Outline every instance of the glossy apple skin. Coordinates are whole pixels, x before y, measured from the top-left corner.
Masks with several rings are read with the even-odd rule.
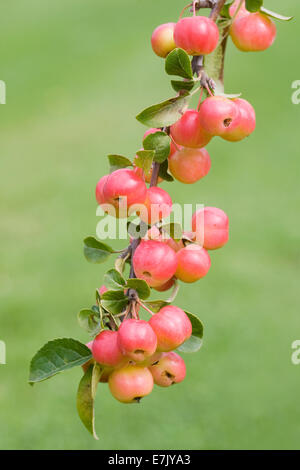
[[[99,205],[100,205],[106,202],[105,198],[103,194],[103,189],[106,182],[109,176],[110,175],[105,175],[99,180],[96,186],[95,195],[96,195],[96,199]]]
[[[214,250],[223,247],[228,242],[229,236],[229,220],[227,214],[221,209],[213,207],[206,207],[198,210],[192,215],[192,229],[196,236],[196,243],[198,243],[208,250]]]
[[[237,9],[240,2],[240,0],[235,0],[235,1],[231,6],[229,9],[229,13],[231,17],[233,17]],[[246,15],[248,15],[251,13],[246,9],[245,5],[245,1],[244,3],[237,14],[236,18],[239,18]]]
[[[208,272],[210,268],[211,264],[210,256],[204,248],[196,244],[191,244],[180,250],[177,254],[178,265],[176,273],[176,277],[180,280],[186,283],[192,283],[204,277]]]
[[[145,361],[138,363],[139,366],[148,367],[157,363],[161,357],[163,353],[159,352],[156,351],[153,355],[145,359]]]
[[[151,38],[151,42],[152,48],[156,55],[160,57],[165,58],[174,48],[175,50],[176,45],[174,41],[174,31],[176,23],[169,22],[169,23],[162,24],[157,27],[152,34]]]
[[[175,306],[167,306],[162,308],[159,312],[153,315],[149,321],[150,324],[157,336],[157,351],[163,352],[167,352],[175,349],[190,337],[192,333],[192,326],[189,319],[183,310]]]
[[[183,381],[186,375],[186,368],[184,360],[176,352],[171,351],[166,353],[162,353],[161,357],[157,363],[149,367],[149,369],[152,374],[155,384],[162,387],[168,387],[174,384],[179,383]]]
[[[113,371],[109,377],[109,387],[112,394],[117,400],[123,403],[137,403],[145,396],[151,393],[154,383],[152,375],[148,368],[132,365]]]
[[[240,98],[232,100],[239,109],[239,116],[240,114],[238,125],[233,127],[232,129],[228,129],[223,133],[221,137],[226,140],[231,142],[235,142],[240,141],[245,138],[249,136],[255,129],[256,125],[256,116],[255,111],[251,104],[247,101],[243,99]]]
[[[185,50],[188,54],[193,56],[210,54],[217,47],[219,39],[219,31],[215,23],[211,19],[201,16],[195,16],[193,17],[186,17],[179,20],[175,27],[174,34],[174,38],[176,46]]]
[[[172,175],[179,181],[186,184],[192,184],[198,181],[204,177],[209,173],[211,166],[211,162],[209,154],[205,148],[199,149],[182,148],[182,149],[178,151],[169,158],[169,169]]]
[[[212,135],[208,134],[200,124],[199,115],[198,111],[192,109],[186,111],[181,118],[181,119],[171,126],[170,133],[172,137],[176,143],[185,147],[192,148],[201,148],[205,146],[211,141]]]
[[[170,196],[164,189],[155,186],[148,188],[146,197],[144,205],[146,210],[140,212],[140,217],[142,221],[150,225],[152,225],[169,216],[172,210],[172,200]]]
[[[147,192],[147,188],[145,182],[136,174],[134,170],[123,168],[115,171],[109,175],[103,188],[103,193],[106,203],[113,205],[118,211],[126,201],[124,198],[127,198],[127,208],[135,204],[144,204]],[[122,217],[127,217],[127,213],[126,210]]]
[[[273,21],[267,16],[259,12],[258,12],[247,15],[241,16],[234,21],[230,29],[230,35],[233,42],[238,49],[244,52],[257,52],[266,50],[272,45],[276,37],[276,27]]]
[[[92,352],[94,360],[100,364],[109,367],[116,367],[120,365],[124,361],[124,357],[118,343],[118,332],[108,330],[104,330],[97,335],[93,342],[92,347]]]
[[[142,362],[155,353],[157,344],[157,338],[149,323],[143,320],[127,319],[122,322],[118,332],[118,344],[123,354],[136,362]]]
[[[159,292],[164,292],[172,288],[175,282],[175,280],[176,279],[172,278],[170,280],[163,284],[159,286],[154,287],[155,290]]]
[[[177,267],[177,261],[176,254],[167,244],[154,240],[141,241],[141,242],[135,251],[133,258],[133,265],[135,273],[137,277],[146,281],[150,287],[156,287],[168,281],[175,274]]]
[[[233,100],[220,96],[213,96],[205,99],[201,105],[199,112],[199,119],[202,126],[206,131],[216,136],[222,136],[225,132],[229,132],[239,125],[240,116],[238,108]]]

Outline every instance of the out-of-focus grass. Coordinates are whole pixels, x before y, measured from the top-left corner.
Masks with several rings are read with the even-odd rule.
[[[246,142],[231,144],[216,139],[208,146],[213,161],[210,175],[196,185],[165,185],[176,202],[216,205],[227,211],[231,222],[231,239],[226,248],[212,254],[212,268],[207,278],[194,285],[182,286],[177,303],[199,314],[205,324],[205,343],[199,355],[185,356],[188,372],[185,382],[169,390],[158,389],[138,406],[124,406],[112,400],[105,385],[98,389],[96,416],[100,442],[94,442],[81,425],[75,411],[75,394],[81,372],[75,369],[31,389],[26,383],[30,358],[38,348],[51,338],[68,336],[88,341],[77,325],[76,314],[79,308],[92,304],[94,288],[101,283],[103,272],[111,265],[91,266],[82,257],[82,238],[95,232],[96,223],[94,193],[95,182],[107,171],[106,153],[119,153],[132,156],[140,146],[144,129],[133,117],[144,107],[172,95],[162,62],[151,53],[149,37],[154,27],[163,22],[174,21],[184,4],[180,0],[165,1],[127,0],[108,2],[96,0],[56,0],[40,2],[28,0],[3,4],[0,22],[1,77],[7,83],[7,104],[1,107],[1,197],[0,293],[1,297],[0,338],[7,343],[7,366],[0,366],[0,448],[29,449],[158,449],[299,448],[300,416],[298,401],[300,370],[291,364],[291,342],[300,336],[299,307],[299,169],[298,135],[300,107],[291,103],[291,83],[300,77],[297,45],[299,18],[288,24],[278,23],[278,38],[272,49],[260,54],[242,54],[230,45],[226,65],[226,83],[228,92],[240,92],[253,103],[257,112],[257,130]],[[300,16],[300,7],[296,2],[276,0],[265,5],[284,13]]]

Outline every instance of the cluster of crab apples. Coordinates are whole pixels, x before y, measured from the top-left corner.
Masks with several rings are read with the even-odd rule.
[[[155,384],[162,387],[166,387],[183,381],[186,374],[186,368],[184,360],[174,350],[190,337],[192,333],[192,325],[184,311],[175,306],[165,306],[148,321],[137,319],[125,319],[117,331],[105,330],[99,333],[93,341],[86,345],[91,349],[93,358],[83,366],[84,371],[95,361],[102,366],[101,382],[108,382],[109,388],[113,396],[121,402],[126,403],[138,402],[145,396],[150,394]]]
[[[215,50],[219,43],[220,39],[219,31],[214,21],[204,16],[195,16],[182,18],[176,23],[166,23],[159,26],[155,29],[152,35],[151,40],[153,51],[160,57],[164,58],[176,47],[184,49],[188,54],[193,56],[210,54]],[[261,12],[250,13],[245,6],[245,2],[239,8],[240,0],[236,0],[229,10],[230,15],[233,19],[230,29],[230,35],[233,42],[238,49],[245,52],[256,52],[265,50],[272,45],[276,37],[276,27],[273,21],[265,14]]]

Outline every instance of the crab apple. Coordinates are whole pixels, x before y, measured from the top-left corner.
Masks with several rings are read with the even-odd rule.
[[[99,205],[100,205],[106,202],[105,198],[103,194],[103,189],[109,176],[110,175],[105,175],[99,180],[96,186],[96,192],[95,190],[96,199]]]
[[[99,333],[94,340],[92,346],[92,350],[93,358],[100,364],[110,367],[115,367],[121,364],[124,359],[124,357],[118,343],[118,332],[108,330],[104,330]]]
[[[214,250],[222,247],[228,242],[229,234],[229,221],[228,217],[224,211],[218,208],[212,207],[206,207],[198,210],[192,215],[192,229],[196,236],[196,242],[200,242],[205,249],[210,250]]]
[[[118,401],[125,403],[137,403],[145,396],[151,393],[154,384],[152,375],[148,368],[135,365],[130,365],[112,372],[109,377],[109,387],[112,394]]]
[[[180,250],[177,254],[178,266],[176,272],[176,277],[180,280],[186,283],[192,283],[204,277],[208,272],[210,268],[211,264],[210,256],[204,248],[196,244],[191,244]]]
[[[183,18],[176,24],[174,32],[174,38],[176,46],[185,50],[188,54],[193,56],[210,54],[217,47],[219,39],[219,30],[215,23],[209,18],[202,16],[194,16],[192,17],[187,17]]]
[[[157,344],[157,339],[155,334],[148,322],[141,320],[129,319],[122,322],[118,332],[118,343],[122,353],[131,359],[136,362],[141,362],[155,353]]]
[[[174,30],[176,23],[169,22],[164,24],[159,25],[154,31],[151,37],[151,42],[152,48],[156,55],[160,57],[165,58],[174,48],[175,50],[176,45],[174,41]]]
[[[182,148],[182,149],[178,151],[169,158],[169,169],[172,175],[179,181],[186,184],[192,184],[196,182],[202,178],[207,175],[211,167],[211,162],[209,154],[205,148],[199,149]]]
[[[146,360],[138,364],[139,366],[148,367],[158,363],[158,362],[161,357],[163,353],[162,352],[158,352],[156,351],[153,355],[145,359]]]
[[[157,313],[152,316],[149,322],[157,337],[157,351],[163,352],[167,352],[177,348],[179,346],[191,336],[192,332],[192,326],[190,320],[183,310],[178,307],[169,305],[164,307]]]
[[[272,45],[276,37],[276,27],[273,21],[267,16],[259,12],[257,12],[242,16],[234,20],[230,29],[230,34],[233,42],[238,49],[245,52],[249,52],[264,51]]]
[[[140,216],[141,220],[146,223],[152,225],[169,216],[172,210],[172,200],[169,194],[164,190],[158,187],[153,186],[153,187],[148,188],[146,197],[144,205],[147,210],[145,211],[141,211]]]
[[[157,363],[149,367],[150,371],[152,374],[155,384],[162,387],[166,387],[183,381],[186,375],[186,368],[185,363],[181,356],[176,353],[172,351],[171,352],[163,353],[161,357]]]
[[[172,288],[175,282],[175,280],[176,279],[172,278],[170,280],[163,284],[159,286],[154,287],[155,290],[159,292],[164,292]]]
[[[211,141],[212,135],[208,134],[201,125],[199,118],[199,114],[197,110],[190,109],[186,111],[180,119],[176,123],[171,126],[170,131],[172,137],[176,143],[181,145],[185,147],[194,148],[201,148],[205,146]]]
[[[250,12],[246,9],[245,4],[245,2],[244,1],[238,12],[236,18],[237,18],[250,14]],[[233,17],[240,3],[240,0],[235,0],[235,2],[230,6],[229,11],[230,16]]]
[[[236,128],[239,124],[240,117],[239,108],[233,100],[220,96],[213,96],[205,99],[201,105],[199,113],[199,119],[202,126],[208,132],[212,134],[212,135],[221,136],[226,132],[228,132]]]
[[[164,243],[156,240],[142,240],[141,242],[135,251],[133,258],[133,265],[136,276],[146,281],[150,287],[156,287],[168,281],[175,274],[177,267],[177,260],[175,251]]]
[[[229,128],[223,133],[221,137],[226,140],[233,142],[239,141],[250,135],[255,129],[256,125],[256,118],[255,111],[251,104],[247,101],[243,99],[239,98],[233,100],[239,110],[240,115],[238,125],[233,127],[232,129]]]
[[[106,202],[114,206],[117,210],[117,213],[122,207],[127,200],[127,208],[134,204],[143,204],[145,200],[147,192],[147,188],[145,182],[136,174],[134,170],[123,168],[115,171],[110,174],[107,179],[103,189],[103,195]],[[126,210],[124,216],[128,215]]]

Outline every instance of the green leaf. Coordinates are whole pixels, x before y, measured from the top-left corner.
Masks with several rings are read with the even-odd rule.
[[[174,179],[168,172],[168,159],[165,160],[165,161],[160,164],[159,172],[159,176],[165,180],[166,181],[170,182],[174,181]]]
[[[78,314],[77,319],[78,317],[78,322],[81,328],[82,328],[90,334],[90,335],[95,336],[100,332],[101,328],[99,310],[98,313],[93,309],[82,309]]]
[[[237,94],[232,94],[222,93],[218,93],[218,96],[221,96],[225,98],[232,99],[239,98],[241,95],[241,93]]]
[[[139,297],[144,300],[145,299],[146,299],[150,296],[151,292],[149,287],[145,280],[139,279],[134,278],[132,279],[128,279],[127,282],[127,287],[130,288],[131,288],[137,291]]]
[[[152,134],[150,134],[144,139],[143,144],[145,150],[155,150],[154,161],[161,163],[167,159],[170,153],[170,138],[164,131],[159,131]]]
[[[195,84],[194,80],[180,81],[172,80],[171,83],[172,88],[177,92],[179,92],[183,90],[190,91],[192,90]]]
[[[125,264],[127,260],[128,260],[130,256],[130,252],[129,252],[125,255],[127,256],[118,257],[115,261],[115,269],[122,275],[123,272],[125,268]]]
[[[110,269],[104,276],[104,282],[106,286],[110,289],[114,290],[118,290],[122,289],[125,285],[126,283],[122,275],[115,269]]]
[[[95,238],[90,236],[84,239],[84,253],[85,257],[89,262],[94,263],[100,263],[105,262],[114,251],[113,251],[111,247],[99,241]]]
[[[189,318],[191,322],[192,326],[192,333],[191,337],[180,346],[177,348],[180,352],[189,353],[197,352],[201,347],[203,342],[202,340],[203,336],[203,325],[199,318],[194,314],[191,313],[187,311],[185,311],[186,314]]]
[[[261,6],[260,11],[268,16],[272,17],[272,18],[284,21],[289,21],[293,19],[295,17],[291,16],[287,17],[267,9]]]
[[[93,399],[95,399],[98,385],[103,371],[104,369],[99,363],[95,362],[93,365],[92,377],[92,381],[91,386],[92,384],[91,390],[91,394]]]
[[[255,12],[259,11],[263,4],[263,0],[246,0],[245,5],[246,5],[246,9],[251,12]]]
[[[144,302],[144,305],[148,307],[152,312],[156,313],[162,308],[165,306],[169,305],[169,302],[168,302],[164,300],[153,300],[155,301],[150,301]]]
[[[146,175],[150,172],[153,161],[154,156],[156,151],[152,150],[141,150],[137,152],[136,151],[136,156],[134,160],[135,165],[143,170],[143,171]]]
[[[93,372],[94,368],[92,364],[82,378],[79,384],[77,395],[77,408],[78,414],[82,422],[86,428],[92,435],[97,441],[98,439],[95,430],[95,423],[94,400],[92,391]]]
[[[204,56],[204,60],[205,70],[207,74],[210,78],[214,80],[215,84],[216,84],[215,93],[217,95],[224,93],[224,85],[220,78],[223,65],[223,53],[222,44],[219,44],[215,50],[210,54]],[[226,29],[228,21],[224,21],[218,20],[217,25],[219,30],[220,38],[223,37],[225,29]]]
[[[127,158],[123,156],[119,155],[108,155],[108,157],[110,165],[110,172],[112,172],[118,169],[126,168],[127,167],[132,166],[132,162]]]
[[[64,338],[62,339],[56,339],[49,342],[40,349],[33,358],[30,365],[30,372],[29,383],[36,383],[47,379],[57,374],[58,373],[76,366],[84,365],[92,357],[91,352],[85,345],[76,340],[69,338]]]
[[[165,63],[165,70],[168,75],[176,75],[184,78],[191,79],[193,78],[193,73],[190,59],[187,53],[183,49],[177,48],[168,54]]]
[[[128,298],[125,294],[123,290],[109,290],[102,295],[101,301],[101,305],[102,307],[113,315],[120,313],[125,309],[128,303]]]
[[[230,1],[230,2],[225,4],[222,9],[220,14],[221,16],[222,17],[230,19],[231,17],[230,12],[229,14],[229,10],[231,6],[234,2],[234,0]]]
[[[170,126],[180,119],[183,114],[187,108],[190,97],[189,93],[185,91],[185,93],[181,95],[174,98],[169,99],[161,103],[151,106],[147,108],[137,115],[136,119],[143,124],[149,127],[153,127],[157,128]]]
[[[182,226],[178,223],[177,223],[171,222],[173,223],[166,224],[162,226],[162,230],[168,234],[169,236],[170,237],[176,241],[177,241],[181,240],[183,235]]]

